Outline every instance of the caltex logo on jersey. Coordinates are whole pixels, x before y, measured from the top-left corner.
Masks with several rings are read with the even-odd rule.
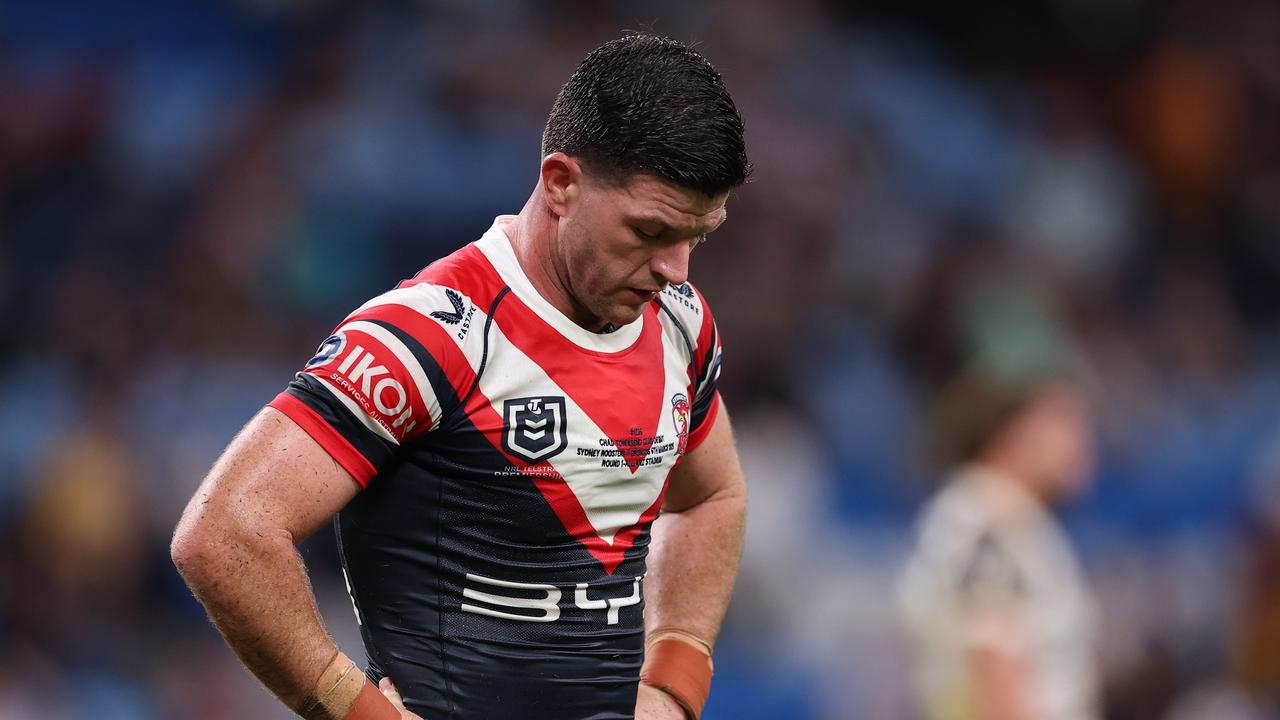
[[[567,446],[567,428],[565,420],[565,398],[561,396],[538,396],[510,399],[504,403],[504,417],[503,448],[510,454],[534,462],[549,458],[563,451]]]
[[[690,407],[689,401],[684,394],[678,393],[672,397],[672,420],[678,436],[677,456],[685,453],[688,440]]]

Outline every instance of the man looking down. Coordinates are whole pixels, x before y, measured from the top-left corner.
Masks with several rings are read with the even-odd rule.
[[[239,432],[193,497],[174,534],[174,561],[240,660],[281,700],[305,718],[697,718],[710,689],[712,647],[728,603],[740,553],[746,494],[728,418],[717,391],[721,353],[717,329],[702,295],[687,283],[691,251],[725,220],[727,196],[749,176],[741,119],[717,72],[700,54],[675,40],[632,34],[593,50],[562,89],[546,122],[537,185],[518,216],[500,216],[481,237],[357,309],[339,324],[293,381]],[[363,672],[337,648],[322,624],[295,544],[334,517],[342,560],[370,664]]]

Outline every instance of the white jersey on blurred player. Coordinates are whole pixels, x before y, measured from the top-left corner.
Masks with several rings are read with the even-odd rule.
[[[1026,673],[1019,691],[1024,705],[1037,720],[1093,720],[1098,719],[1092,600],[1070,544],[1047,509],[1027,488],[1006,476],[975,464],[961,469],[927,506],[917,531],[917,546],[901,580],[900,600],[915,647],[916,680],[926,720],[985,720],[971,662],[975,651],[990,650],[1015,658]]]

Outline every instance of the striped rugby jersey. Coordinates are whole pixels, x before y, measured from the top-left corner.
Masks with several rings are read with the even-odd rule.
[[[631,718],[643,654],[642,589],[650,525],[659,512],[666,481],[674,466],[707,435],[717,414],[720,348],[714,322],[700,294],[688,284],[667,287],[634,322],[603,335],[578,327],[540,296],[521,269],[506,235],[496,223],[481,237],[348,315],[272,406],[291,417],[364,487],[335,520],[343,565],[375,681],[385,674],[394,678],[410,709],[427,718]]]

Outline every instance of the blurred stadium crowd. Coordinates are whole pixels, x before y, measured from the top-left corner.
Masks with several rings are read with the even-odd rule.
[[[929,463],[931,399],[962,369],[1001,375],[1062,361],[1085,369],[1101,449],[1093,489],[1064,515],[1100,601],[1108,719],[1230,720],[1280,716],[1280,5],[1236,0],[946,3],[755,0],[635,2],[452,0],[396,4],[14,0],[0,5],[0,294],[5,322],[0,423],[0,718],[282,718],[288,715],[242,672],[170,566],[166,544],[179,512],[218,452],[243,422],[276,393],[346,311],[484,231],[494,214],[517,211],[534,182],[541,128],[555,91],[589,48],[632,27],[694,40],[722,72],[745,118],[756,178],[729,201],[731,220],[694,258],[693,277],[715,309],[728,352],[722,392],[733,409],[752,496],[745,564],[721,644],[708,718],[912,718],[911,688],[893,594],[915,512],[939,475]],[[348,653],[363,657],[328,532],[303,546],[327,617]]]

